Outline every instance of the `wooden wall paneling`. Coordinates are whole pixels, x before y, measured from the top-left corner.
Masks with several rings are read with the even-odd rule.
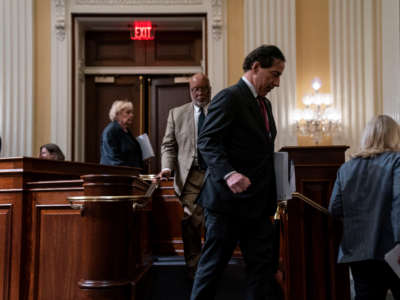
[[[75,299],[78,286],[80,263],[80,248],[81,242],[80,227],[80,218],[79,211],[72,210],[67,199],[68,196],[77,196],[83,194],[82,180],[78,179],[76,180],[67,180],[32,182],[27,183],[27,187],[28,193],[32,200],[32,211],[31,238],[32,242],[31,265],[29,272],[31,274],[32,282],[29,293],[29,299],[33,300],[46,299]]]
[[[146,53],[146,65],[155,66],[200,66],[202,58],[202,35],[201,31],[194,32],[182,31],[156,31],[155,39],[151,41],[148,41],[148,47]]]
[[[12,204],[0,204],[0,299],[5,300],[9,299],[10,291],[11,269],[12,233],[12,221],[13,209]]]
[[[151,172],[154,173],[159,172],[160,168],[160,149],[163,137],[164,137],[168,116],[169,110],[175,107],[182,105],[191,101],[188,83],[175,83],[173,78],[153,78],[151,85],[151,94],[150,113],[151,117],[150,126],[151,127],[150,138],[153,148],[154,146],[155,157],[152,161],[151,166]]]
[[[1,225],[3,233],[1,235],[2,240],[1,244],[0,261],[0,271],[2,274],[4,281],[0,281],[0,285],[2,285],[2,293],[0,296],[3,299],[19,299],[19,297],[24,297],[25,290],[29,282],[29,276],[26,276],[24,263],[25,259],[24,247],[27,245],[26,235],[24,233],[24,224],[23,220],[24,216],[22,194],[20,189],[16,188],[12,188],[8,189],[0,189],[0,197]]]
[[[116,31],[108,32],[90,31],[86,33],[85,39],[86,45],[86,66],[141,66],[145,65],[145,61],[146,45],[145,41],[135,41],[131,40],[129,31]]]
[[[46,205],[35,205],[37,220],[34,233],[35,243],[34,295],[33,299],[38,300],[53,299],[68,300],[75,299],[77,294],[80,268],[82,262],[80,260],[81,247],[82,243],[81,228],[80,211],[72,210],[69,204],[50,204]]]

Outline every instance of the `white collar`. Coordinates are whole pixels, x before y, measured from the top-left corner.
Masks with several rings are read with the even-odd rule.
[[[255,99],[256,98],[258,97],[258,95],[256,91],[255,88],[248,80],[245,76],[240,77],[242,78],[242,79],[249,88],[252,93]]]
[[[197,104],[193,104],[193,106],[195,110],[196,113],[200,113],[200,111],[201,107],[196,105]],[[202,107],[204,110],[207,108],[208,104],[206,106]]]

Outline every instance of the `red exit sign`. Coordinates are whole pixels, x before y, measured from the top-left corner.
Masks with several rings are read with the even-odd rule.
[[[130,38],[133,40],[154,40],[154,29],[151,21],[134,21],[133,24],[130,29]]]

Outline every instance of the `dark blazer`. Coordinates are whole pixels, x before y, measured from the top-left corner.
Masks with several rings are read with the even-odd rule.
[[[343,236],[338,255],[338,262],[344,263],[368,260],[372,259],[383,260],[385,253],[394,247],[395,243],[400,241],[400,152],[385,152],[375,157],[367,158],[358,158],[352,159],[341,166],[337,173],[337,177],[331,197],[329,208],[330,212],[335,216],[343,218]]]
[[[116,120],[107,125],[102,134],[100,147],[101,155],[100,164],[108,165],[123,166],[136,167],[143,168],[142,152],[139,144],[133,136],[130,131],[125,132]]]
[[[198,147],[208,167],[204,185],[197,202],[204,207],[222,213],[255,218],[265,214],[273,215],[276,208],[276,196],[275,175],[273,163],[274,141],[276,134],[276,129],[270,102],[266,100],[271,132],[271,135],[267,134],[264,121],[257,101],[242,78],[237,84],[221,91],[213,98],[209,107],[207,116],[198,140]],[[250,178],[251,184],[247,190],[238,194],[233,194],[227,185],[224,178],[230,171],[236,171]]]

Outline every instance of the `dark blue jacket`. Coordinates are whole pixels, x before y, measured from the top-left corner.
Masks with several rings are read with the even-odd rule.
[[[130,131],[125,132],[116,120],[107,125],[102,134],[100,147],[101,155],[100,164],[107,165],[123,166],[143,168],[142,152],[139,144],[133,136]]]
[[[329,208],[330,212],[335,216],[343,218],[343,236],[338,255],[338,262],[346,263],[374,259],[383,260],[384,254],[394,247],[395,243],[400,241],[400,152],[385,152],[375,157],[367,158],[355,158],[342,165],[338,172],[337,177],[331,197]]]

